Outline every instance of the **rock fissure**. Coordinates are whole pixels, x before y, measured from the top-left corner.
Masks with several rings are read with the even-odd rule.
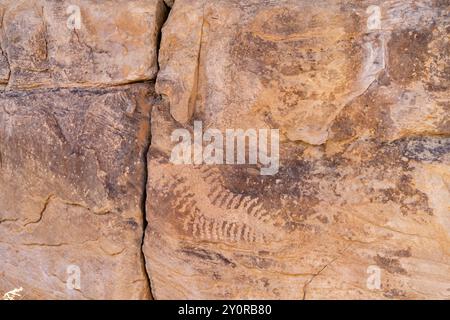
[[[31,224],[37,224],[42,221],[44,214],[48,207],[50,203],[50,202],[54,196],[55,195],[51,194],[45,200],[42,208],[40,212],[39,213],[38,217],[35,221],[31,221],[25,224],[24,223],[24,228],[25,227]]]
[[[335,258],[325,265],[317,272],[313,274],[309,280],[307,280],[303,286],[303,295],[302,300],[306,300],[307,290],[308,286],[312,283],[315,278],[319,276],[329,267],[339,259],[340,259],[350,246],[348,246]]]
[[[450,291],[448,249],[449,150],[447,49],[445,3],[420,0],[359,2],[330,0],[306,1],[186,0],[84,1],[5,0],[0,5],[0,87],[0,159],[0,258],[7,262],[0,265],[0,294],[12,290],[8,286],[23,287],[26,298],[152,299],[398,299],[448,299]],[[195,134],[194,120],[203,122],[203,133],[231,129],[278,129],[280,134],[278,153],[279,169],[274,176],[259,176],[259,165],[173,164],[176,128]],[[64,288],[67,267],[82,272],[82,286],[71,292]],[[382,269],[381,288],[373,291],[367,279],[376,268]],[[253,142],[249,136],[242,144]]]
[[[148,159],[150,150],[152,143],[152,135],[150,130],[144,150],[142,159],[144,164],[143,195],[142,193],[141,206],[140,204],[143,220],[143,225],[141,247],[140,245],[143,269],[149,292],[151,298],[155,298],[152,291],[152,286],[151,279],[148,268],[147,269],[148,263],[143,249],[145,242],[146,229],[149,223],[147,219],[147,191],[149,180],[149,168]],[[166,15],[159,30],[156,44],[157,60],[158,70],[159,68],[159,52],[161,43],[162,35],[162,29],[169,16],[171,8],[164,1],[163,6],[165,7]],[[162,101],[162,97],[160,94],[158,101]]]
[[[144,177],[143,192],[141,201],[141,205],[142,218],[143,224],[141,241],[140,248],[140,252],[143,266],[143,270],[145,277],[149,290],[150,297],[153,297],[152,290],[151,282],[147,267],[147,263],[143,248],[145,239],[146,229],[148,224],[146,207],[147,205],[147,199],[148,177],[148,172],[149,170],[147,161],[148,155],[151,145],[151,132],[150,134],[147,143],[144,149],[143,156],[143,161],[145,169],[144,170]]]

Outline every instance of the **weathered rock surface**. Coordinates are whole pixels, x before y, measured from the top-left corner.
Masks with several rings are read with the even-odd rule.
[[[0,95],[0,202],[1,206],[0,215],[0,293],[19,287],[23,288],[22,298],[91,299],[137,299],[148,298],[150,294],[141,253],[143,222],[142,206],[146,179],[145,155],[149,142],[150,109],[154,95],[152,85],[139,84],[111,89],[59,89],[4,93]],[[68,269],[71,265],[79,266],[81,274],[81,284],[79,290],[71,290],[67,287]]]
[[[450,299],[450,130],[449,1],[228,1],[176,0],[163,31],[159,60],[161,69],[158,75],[156,89],[167,101],[153,111],[147,206],[147,228],[144,251],[153,294],[157,299],[240,298],[313,299],[317,298]],[[174,165],[169,160],[174,143],[169,139],[174,128],[192,128],[192,120],[201,120],[204,128],[216,128],[223,131],[227,128],[279,128],[281,132],[280,171],[274,176],[261,176],[256,165]],[[373,288],[367,285],[371,267],[381,270],[381,288]]]
[[[101,1],[82,0],[68,1],[20,0],[1,0],[0,5],[0,24],[1,28],[0,39],[0,83],[8,83],[8,88],[63,87],[100,86],[155,79],[157,69],[157,45],[160,28],[166,16],[166,9],[163,0],[143,0],[127,1],[123,0]],[[9,81],[6,75],[10,72]]]
[[[170,7],[172,7],[174,3],[174,0],[164,0],[165,4]]]
[[[172,115],[178,122],[187,123],[194,115],[201,116],[204,122],[229,128],[249,124],[254,127],[278,127],[287,139],[320,145],[328,139],[330,126],[345,106],[360,96],[375,82],[387,81],[387,72],[392,84],[385,84],[393,96],[406,96],[424,107],[420,111],[413,107],[408,117],[413,119],[395,119],[414,125],[423,117],[431,116],[418,130],[433,127],[436,122],[445,120],[442,104],[448,100],[448,3],[436,1],[360,1],[356,3],[349,1],[231,1],[181,0],[176,3],[164,28],[159,60],[162,68],[158,75],[157,92],[167,97]],[[368,7],[379,4],[381,27],[369,25],[374,12]]]
[[[145,299],[151,297],[141,249],[144,226],[145,187],[147,174],[146,155],[150,141],[150,110],[155,98],[154,83],[148,81],[156,78],[158,37],[167,12],[163,0],[109,1],[18,1],[2,0],[0,4],[0,86],[4,89],[0,97],[0,295],[21,287],[21,299]]]
[[[317,0],[104,0],[0,0],[0,296],[15,289],[23,299],[220,299],[353,299],[450,299],[450,4],[448,0]],[[280,129],[280,169],[273,175],[261,176],[261,165],[175,165],[169,159],[176,143],[170,138],[175,129],[183,128],[193,132],[195,120],[202,122],[203,128],[225,133],[226,129]]]

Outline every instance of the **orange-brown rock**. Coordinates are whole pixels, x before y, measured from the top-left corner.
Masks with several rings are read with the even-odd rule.
[[[22,299],[142,299],[150,296],[141,250],[143,223],[142,207],[146,178],[145,155],[149,142],[149,119],[154,90],[151,85],[139,84],[108,89],[77,89],[37,90],[22,92],[8,92],[0,95],[0,205],[0,294],[16,288],[23,288]],[[79,268],[81,282],[76,290],[70,287],[71,265]]]
[[[107,2],[86,0],[64,1],[17,1],[1,0],[0,8],[0,297],[16,291],[22,299],[145,299],[151,297],[141,249],[144,225],[145,184],[147,175],[145,158],[150,141],[150,110],[155,97],[153,80],[156,76],[158,37],[167,11],[162,0],[112,1]]]
[[[449,38],[449,5],[447,1],[228,1],[176,0],[163,31],[157,89],[167,102],[153,111],[147,206],[148,224],[144,251],[154,296],[160,299],[363,299],[448,299],[450,295],[450,215]],[[192,129],[193,120],[203,121],[203,128],[227,129],[280,128],[281,135],[279,172],[272,176],[261,176],[257,165],[175,165],[169,161],[172,149],[171,134],[175,128]],[[370,284],[373,270],[379,270],[380,286]]]
[[[444,121],[446,115],[441,104],[448,99],[448,69],[448,54],[448,6],[439,1],[358,1],[302,1],[286,0],[274,2],[260,1],[231,1],[181,0],[176,2],[168,21],[164,27],[160,56],[161,70],[158,75],[157,92],[167,97],[172,115],[179,122],[186,123],[195,115],[201,115],[206,123],[221,124],[223,128],[240,126],[279,127],[286,139],[320,145],[327,141],[332,123],[345,107],[368,90],[370,86],[390,76],[392,83],[389,87],[391,97],[403,96],[403,101],[390,102],[405,105],[404,99],[411,99],[422,105],[422,110],[408,110],[408,119],[401,119],[400,110],[393,117],[407,127],[425,120],[416,131],[428,130],[437,121]],[[370,8],[377,4],[380,14],[380,26],[370,26],[370,20],[378,11]]]
[[[450,2],[446,0],[132,0],[0,0],[0,296],[4,299],[344,299],[450,299]],[[237,142],[234,151],[216,149],[210,160],[242,155],[240,147],[248,153],[240,162],[206,164],[198,148],[220,144],[228,129],[241,129],[248,137]],[[178,158],[179,135],[204,134],[205,141],[197,140],[184,158]],[[261,160],[265,129],[279,129],[270,137],[271,172]],[[255,149],[259,149],[257,165],[251,163]],[[194,163],[174,164],[193,156]]]
[[[5,58],[7,59],[10,71],[8,89],[44,87],[70,87],[115,85],[138,81],[155,79],[157,69],[157,43],[160,28],[166,16],[166,11],[163,0],[138,0],[132,1],[118,0],[108,1],[76,0],[72,1],[16,0],[3,0],[0,4],[0,25],[2,26],[0,36],[1,51],[0,60],[0,84],[5,81]]]

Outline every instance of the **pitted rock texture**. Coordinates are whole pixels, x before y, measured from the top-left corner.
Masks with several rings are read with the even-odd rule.
[[[194,116],[221,128],[245,127],[275,127],[280,129],[287,140],[319,145],[325,143],[329,138],[331,125],[344,107],[365,93],[370,86],[382,82],[390,90],[385,95],[392,99],[400,97],[422,106],[422,110],[401,110],[400,105],[394,118],[402,129],[423,121],[419,128],[403,129],[410,131],[432,130],[437,122],[448,120],[444,109],[448,107],[448,33],[448,3],[436,1],[308,1],[286,0],[279,1],[179,0],[175,4],[164,27],[159,59],[161,68],[158,74],[157,91],[168,99],[172,116],[181,123],[187,123]],[[379,11],[371,9],[376,4],[380,13],[380,26],[370,24],[370,18]],[[411,104],[407,101],[403,101],[406,108]],[[390,102],[401,105],[402,100]],[[407,117],[403,119],[402,113],[407,113]]]
[[[154,133],[152,147],[149,157],[148,218],[145,252],[154,296],[159,299],[208,298],[228,299],[237,298],[277,299],[370,298],[418,299],[423,298],[447,299],[449,295],[449,226],[448,219],[450,140],[443,137],[421,137],[400,139],[391,143],[382,143],[374,139],[361,141],[348,145],[342,153],[328,155],[325,147],[285,145],[280,172],[273,176],[261,177],[255,167],[172,165],[163,147],[171,141],[156,141]],[[177,126],[164,112],[154,110],[152,130],[169,132]],[[372,264],[382,269],[382,290],[370,290],[366,287],[367,269]],[[291,158],[292,153],[299,156],[295,159]],[[167,120],[165,130],[162,119]]]
[[[158,69],[157,55],[160,30],[168,10],[162,0],[108,1],[77,0],[73,1],[19,1],[1,0],[0,8],[0,296],[20,287],[20,299],[149,299],[151,294],[141,248],[143,239],[147,169],[146,155],[150,142],[150,112],[155,100],[154,81]]]
[[[1,27],[0,40],[1,53],[0,60],[0,84],[5,81],[6,67],[10,70],[8,89],[20,88],[102,86],[154,79],[158,70],[157,61],[157,45],[160,28],[166,16],[166,8],[162,0],[142,0],[128,1],[122,0],[102,1],[82,0],[68,1],[28,0],[1,0],[0,5],[0,23]],[[9,60],[6,66],[4,59]]]
[[[111,89],[74,89],[36,90],[1,94],[0,132],[0,191],[1,214],[0,219],[0,255],[2,259],[0,266],[0,292],[5,292],[22,286],[24,299],[44,298],[67,299],[143,299],[150,295],[141,253],[143,222],[142,206],[145,184],[145,155],[149,142],[150,110],[154,93],[151,85],[139,84]],[[71,290],[67,287],[68,269],[72,265],[78,266],[81,273],[81,290]]]
[[[20,299],[386,299],[450,299],[450,4],[448,0],[274,0],[60,0],[0,0],[0,296],[20,287]],[[194,121],[201,121],[204,129],[280,129],[280,168],[275,175],[261,176],[261,165],[176,165],[169,160],[176,143],[170,138],[175,129],[194,130]],[[373,280],[373,270],[379,271],[379,288]]]
[[[147,228],[144,251],[153,294],[158,299],[366,299],[450,299],[450,214],[449,39],[449,1],[227,1],[177,0],[163,29],[156,89],[166,101],[152,112],[152,144],[149,156],[149,175],[147,205]],[[193,129],[193,120],[203,121],[203,127],[223,130],[230,128],[280,128],[280,171],[274,176],[261,176],[256,165],[175,165],[169,161],[174,142],[169,138],[175,128]],[[381,270],[381,287],[375,289],[367,284],[372,266]]]

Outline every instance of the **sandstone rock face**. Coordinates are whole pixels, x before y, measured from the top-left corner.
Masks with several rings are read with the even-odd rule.
[[[145,299],[151,297],[141,249],[144,226],[145,187],[147,174],[146,155],[150,141],[150,112],[156,98],[152,79],[156,78],[158,38],[166,13],[166,7],[162,0],[114,1],[8,1],[0,1],[0,87],[0,135],[0,296],[19,287],[21,299]]]
[[[147,228],[144,251],[154,296],[160,299],[286,298],[291,299],[363,298],[390,299],[450,298],[450,206],[449,48],[449,3],[445,1],[228,1],[177,0],[163,29],[156,88],[166,103],[153,110],[147,205]],[[256,165],[175,165],[170,160],[172,147],[171,134],[177,127],[193,130],[193,120],[202,121],[204,128],[228,129],[279,128],[281,136],[279,172],[272,176],[261,176]],[[373,287],[370,283],[373,269],[379,271],[380,285]]]
[[[72,0],[0,0],[0,296],[27,299],[350,299],[450,299],[450,3],[446,0],[277,0]],[[183,160],[193,158],[193,163],[182,163],[175,152],[184,134],[194,141]],[[225,136],[228,129],[241,129],[247,136],[228,152]],[[223,139],[223,150],[215,148],[215,164],[205,164],[208,147]],[[278,166],[267,174],[261,149],[266,148]],[[238,163],[221,164],[217,159],[237,156],[242,145],[248,154]],[[265,142],[261,133],[274,129],[279,130]],[[256,148],[258,163],[250,163]]]
[[[84,89],[4,93],[0,97],[0,103],[3,107],[0,116],[1,131],[0,254],[2,261],[0,268],[0,292],[7,292],[13,288],[22,287],[24,298],[88,299],[149,298],[149,290],[141,256],[143,221],[142,204],[145,185],[144,155],[149,142],[149,114],[153,89],[147,85],[133,85],[116,89]],[[67,289],[68,267],[74,265],[80,268],[81,290],[71,290]]]
[[[141,0],[133,1],[115,0],[106,2],[86,0],[66,1],[23,0],[3,1],[0,5],[2,28],[0,40],[3,60],[7,58],[9,62],[10,76],[7,88],[63,87],[99,86],[154,79],[157,71],[157,40],[160,27],[165,18],[166,12],[163,0]],[[0,83],[5,81],[4,63],[0,57]]]
[[[446,69],[449,57],[445,53],[448,48],[448,6],[444,3],[425,1],[416,3],[411,1],[382,1],[375,7],[376,2],[308,1],[182,1],[176,3],[164,28],[160,56],[161,70],[158,75],[157,91],[168,99],[172,116],[181,123],[187,123],[194,115],[201,115],[206,123],[222,123],[224,128],[242,126],[246,123],[260,127],[278,127],[288,140],[320,145],[327,141],[331,125],[343,108],[365,92],[375,82],[385,80],[387,72],[391,73],[392,83],[388,88],[397,95],[412,92],[410,99],[420,99],[417,104],[431,105],[448,98],[448,81]],[[424,105],[424,111],[415,111],[415,119],[408,120],[410,126],[432,111]],[[446,117],[441,104],[432,120],[439,121]],[[380,13],[380,26],[371,24],[371,20]]]
[[[172,7],[174,3],[174,0],[164,0],[165,4],[170,7]]]

